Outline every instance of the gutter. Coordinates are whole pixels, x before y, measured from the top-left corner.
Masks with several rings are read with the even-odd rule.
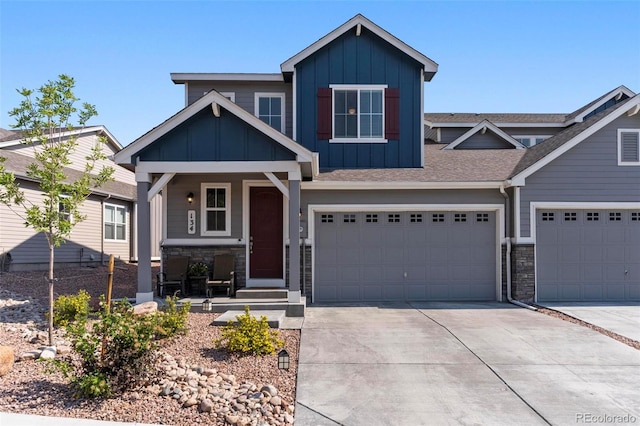
[[[506,294],[508,302],[523,308],[529,309],[534,311],[538,310],[534,307],[514,299],[511,296],[512,287],[511,272],[511,248],[510,225],[510,199],[502,184],[499,189],[505,200],[505,228],[506,256],[506,268],[507,290]]]

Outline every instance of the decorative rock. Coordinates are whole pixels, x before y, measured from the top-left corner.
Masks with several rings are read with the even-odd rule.
[[[158,307],[158,306],[157,302],[153,301],[150,301],[135,305],[133,308],[133,314],[136,315],[144,315],[152,313],[157,311]]]
[[[187,400],[186,400],[183,405],[185,407],[190,407],[198,404],[198,402],[196,398],[191,398]]]
[[[55,346],[51,346],[49,347],[45,347],[42,351],[40,355],[40,359],[54,359],[56,354],[57,350]]]
[[[214,407],[214,406],[213,402],[207,399],[206,399],[202,401],[200,405],[200,411],[203,412],[208,413],[212,411]]]
[[[14,362],[14,352],[12,347],[6,346],[0,346],[0,377],[6,375],[12,369]]]
[[[294,422],[294,417],[287,413],[285,413],[284,417],[286,422],[290,424],[293,424]]]
[[[237,421],[241,418],[238,416],[226,414],[225,419],[228,423],[232,425],[235,425],[239,422]]]
[[[57,354],[62,355],[68,354],[71,352],[71,348],[67,346],[57,346]]]
[[[282,403],[282,401],[280,397],[278,396],[273,396],[270,400],[269,402],[274,406],[280,406]]]
[[[37,350],[32,350],[20,354],[18,358],[21,361],[33,360],[39,358],[41,353],[41,351]]]
[[[271,396],[273,396],[271,397],[277,396],[277,389],[275,386],[271,385],[264,385],[260,390],[260,392],[265,392]]]

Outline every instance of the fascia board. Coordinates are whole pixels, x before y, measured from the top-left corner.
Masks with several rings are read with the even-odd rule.
[[[189,81],[239,81],[270,82],[283,82],[285,77],[280,73],[171,73],[171,79],[176,84],[183,84]]]
[[[503,183],[502,181],[488,182],[387,182],[365,181],[360,182],[344,181],[307,181],[301,183],[301,189],[308,190],[387,190],[410,189],[499,189]]]
[[[598,108],[610,100],[611,98],[620,94],[624,94],[631,98],[637,95],[632,91],[624,86],[621,86],[606,94],[602,96],[599,102],[598,102],[579,114],[570,121],[565,124],[568,125],[584,121],[584,117],[592,111]]]
[[[542,127],[553,127],[562,128],[566,127],[566,123],[564,122],[535,123],[517,122],[518,123],[502,122],[498,122],[494,123],[491,123],[498,127],[515,127],[513,128],[522,127],[526,128],[529,127],[533,128]],[[459,127],[475,127],[479,122],[425,122],[430,125],[431,128],[438,127],[450,127],[454,128]]]
[[[293,72],[296,64],[300,62],[323,47],[330,43],[355,26],[359,24],[365,27],[387,42],[422,64],[425,72],[429,74],[437,72],[438,64],[386,31],[363,16],[359,14],[354,17],[331,32],[318,40],[300,52],[281,64],[281,72]]]
[[[575,136],[570,140],[535,163],[519,173],[515,175],[510,179],[513,185],[522,186],[525,184],[525,179],[568,151],[607,125],[626,113],[637,105],[640,105],[640,95],[635,95],[624,108],[620,108],[586,129],[581,133]]]

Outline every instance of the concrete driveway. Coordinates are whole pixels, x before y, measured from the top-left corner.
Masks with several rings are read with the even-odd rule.
[[[308,306],[302,331],[297,390],[296,426],[349,425],[517,425],[603,423],[640,423],[640,351],[584,327],[511,305],[495,303],[423,303],[349,306]]]

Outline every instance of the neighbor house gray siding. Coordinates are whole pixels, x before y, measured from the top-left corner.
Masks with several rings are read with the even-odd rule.
[[[235,103],[242,108],[255,116],[255,93],[285,93],[285,134],[290,137],[293,137],[292,130],[292,113],[293,107],[292,84],[283,82],[206,82],[198,81],[196,82],[188,82],[187,87],[187,103],[190,105],[212,89],[225,93],[229,92],[233,92],[235,97]]]
[[[563,129],[562,127],[533,127],[529,128],[523,127],[500,127],[504,132],[512,136],[516,135],[523,136],[533,136],[537,135],[544,136],[553,136]],[[471,127],[444,127],[440,129],[440,143],[451,143],[465,133],[470,130]],[[485,135],[489,133],[488,130]]]
[[[520,228],[522,237],[530,237],[530,203],[534,201],[559,202],[640,202],[640,166],[617,166],[617,128],[640,128],[640,114],[630,117],[623,115],[532,175],[526,178],[525,186],[520,189]]]
[[[456,146],[455,149],[515,149],[515,146],[501,137],[488,130],[483,134],[479,132],[473,135],[466,140]]]

